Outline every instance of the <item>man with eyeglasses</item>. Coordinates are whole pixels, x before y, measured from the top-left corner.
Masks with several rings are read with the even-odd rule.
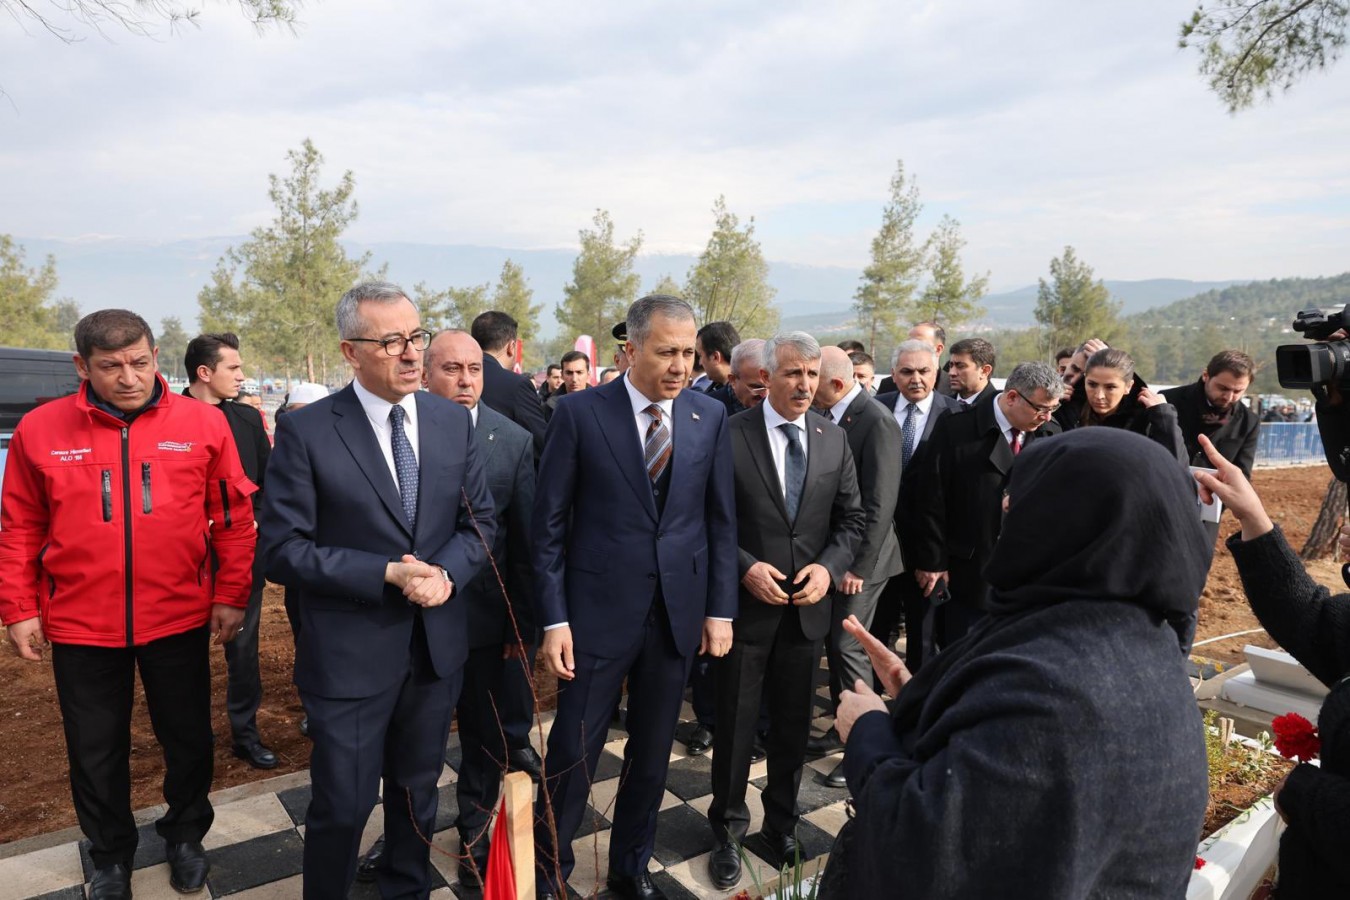
[[[494,504],[474,438],[470,410],[420,388],[430,334],[420,327],[418,310],[397,285],[373,281],[352,287],[338,303],[336,315],[342,353],[356,376],[348,387],[280,419],[258,537],[269,579],[295,589],[303,639],[297,644],[294,679],[310,721],[312,798],[306,814],[303,896],[308,900],[346,897],[355,875],[359,842],[383,778],[385,849],[376,877],[381,897],[427,897],[430,889],[429,837],[434,831],[444,750],[468,655],[466,605],[459,596],[484,564],[496,531]]]
[[[917,339],[909,339],[897,346],[892,357],[891,381],[899,389],[879,392],[875,399],[892,412],[902,432],[900,485],[895,515],[896,529],[901,542],[902,574],[890,580],[878,600],[871,627],[872,634],[889,647],[896,647],[902,610],[907,630],[906,663],[914,671],[924,662],[918,628],[927,604],[911,574],[915,567],[907,545],[917,512],[919,487],[930,437],[940,419],[963,410],[959,401],[936,389],[939,373],[939,352],[933,344]],[[813,751],[828,753],[843,746],[832,729],[811,746]]]
[[[753,338],[741,342],[732,348],[730,358],[730,370],[727,381],[731,395],[726,403],[729,416],[757,406],[764,398],[767,388],[759,376],[759,368],[764,339]]]
[[[932,437],[933,446],[924,470],[911,546],[915,580],[929,601],[932,618],[931,634],[936,647],[946,646],[966,633],[984,614],[989,589],[981,573],[992,552],[1001,528],[1003,495],[1014,461],[1028,443],[1060,432],[1053,418],[1065,386],[1057,371],[1045,362],[1021,363],[1009,375],[1004,390],[993,398],[939,424]]]

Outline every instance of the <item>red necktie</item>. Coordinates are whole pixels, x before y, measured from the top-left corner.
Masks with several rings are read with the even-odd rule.
[[[1023,442],[1023,432],[1014,430],[1013,437],[1011,444],[1011,448],[1014,455],[1020,454]]]

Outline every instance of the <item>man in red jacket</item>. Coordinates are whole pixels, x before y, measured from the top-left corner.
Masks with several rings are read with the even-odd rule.
[[[74,804],[96,868],[89,896],[106,900],[128,898],[137,833],[130,802],[130,722],[137,668],[165,761],[164,794],[168,809],[155,826],[165,841],[171,885],[185,894],[203,888],[209,867],[201,841],[214,819],[208,798],[213,768],[208,640],[225,643],[238,633],[250,593],[255,537],[251,482],[246,478],[226,420],[209,406],[174,394],[157,374],[157,353],[149,327],[141,317],[125,310],[101,310],[85,317],[76,325],[76,370],[85,382],[78,393],[41,406],[21,419],[10,444],[0,516],[0,618],[18,655],[37,661],[50,641],[54,676],[65,729]],[[220,567],[212,579],[210,558],[213,549]]]

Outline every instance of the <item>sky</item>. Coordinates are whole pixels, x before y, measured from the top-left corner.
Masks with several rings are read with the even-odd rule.
[[[287,171],[286,153],[311,137],[325,157],[324,180],[331,186],[345,169],[354,172],[361,215],[347,233],[354,240],[533,248],[574,247],[596,208],[609,209],[621,240],[641,230],[647,253],[697,253],[708,240],[716,196],[754,224],[766,258],[795,264],[865,266],[897,159],[920,186],[925,234],[945,213],[960,220],[969,270],[989,273],[995,291],[1034,283],[1067,244],[1107,279],[1247,279],[1335,274],[1350,268],[1350,63],[1310,78],[1274,102],[1230,116],[1196,72],[1196,54],[1176,48],[1179,23],[1194,6],[1182,0],[965,0],[945,3],[589,0],[585,3],[310,0],[294,33],[256,32],[230,2],[205,5],[198,24],[139,38],[110,25],[102,34],[77,25],[82,40],[65,44],[34,24],[0,16],[0,233],[32,238],[170,240],[244,234],[272,218],[266,176]]]

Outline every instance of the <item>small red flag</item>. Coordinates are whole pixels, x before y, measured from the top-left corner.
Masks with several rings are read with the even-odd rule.
[[[484,884],[483,900],[515,900],[516,894],[514,875],[512,864],[505,796],[503,797],[493,831]]]

